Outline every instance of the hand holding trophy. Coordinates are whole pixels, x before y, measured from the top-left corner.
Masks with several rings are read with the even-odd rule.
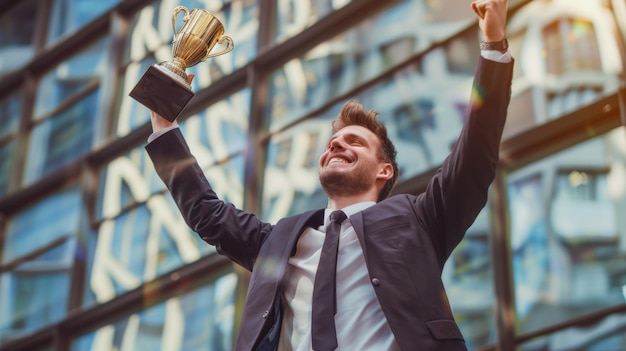
[[[172,52],[173,60],[151,65],[129,95],[148,108],[170,121],[174,121],[194,94],[187,80],[186,68],[191,67],[209,58],[230,52],[234,46],[232,39],[224,35],[224,28],[221,22],[208,11],[200,9],[193,9],[189,11],[184,6],[179,6],[174,9],[172,17],[172,22],[174,33]],[[176,17],[180,12],[184,12],[182,28],[177,32],[176,25]],[[221,52],[211,53],[216,44],[224,44],[228,45]]]

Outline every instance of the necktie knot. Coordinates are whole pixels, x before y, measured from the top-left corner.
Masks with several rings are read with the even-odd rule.
[[[337,211],[333,211],[330,215],[330,221],[332,222],[339,223],[339,224],[343,222],[347,217],[347,216],[344,212],[340,210],[335,210]]]

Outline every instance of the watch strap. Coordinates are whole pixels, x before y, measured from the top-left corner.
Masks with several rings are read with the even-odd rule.
[[[483,50],[496,50],[502,53],[505,53],[508,49],[509,47],[507,38],[504,38],[503,40],[495,42],[489,42],[481,41],[480,45],[480,49]]]

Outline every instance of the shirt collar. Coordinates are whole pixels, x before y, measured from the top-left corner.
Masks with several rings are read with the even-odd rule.
[[[376,202],[372,201],[365,201],[367,202],[362,202],[350,205],[342,209],[341,210],[349,217],[354,214],[358,212],[362,211],[376,204]],[[328,225],[330,215],[335,209],[326,208],[324,215],[324,228]]]

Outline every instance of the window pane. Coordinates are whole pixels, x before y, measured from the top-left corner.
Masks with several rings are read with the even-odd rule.
[[[15,142],[10,142],[0,147],[0,198],[8,193],[10,183],[13,177],[12,172],[11,166],[13,161],[15,148],[14,146]]]
[[[84,301],[85,305],[105,302],[146,282],[181,266],[195,261],[203,256],[215,253],[215,249],[211,246],[207,245],[188,227],[169,193],[157,193],[149,196],[149,185],[129,159],[121,158],[109,166],[106,174],[105,185],[99,197],[101,214],[104,218],[89,245],[89,252],[87,256],[89,270]],[[240,206],[243,201],[243,156],[239,155],[224,162],[206,163],[212,161],[211,155],[205,147],[194,142],[193,132],[189,139],[193,151],[205,171],[206,176],[222,199]],[[128,206],[132,203],[138,205]],[[154,174],[152,180],[156,180]]]
[[[146,282],[185,264],[193,262],[209,251],[209,247],[205,245],[201,247],[198,238],[187,227],[171,201],[162,195],[156,195],[146,204],[138,206],[111,219],[106,220],[100,224],[96,238],[91,239],[88,260],[89,269],[85,304],[103,303]]]
[[[101,169],[98,195],[96,207],[96,220],[115,217],[134,204],[147,201],[149,197],[157,193],[165,190],[165,185],[158,177],[143,145],[125,155],[119,157],[109,163]]]
[[[17,94],[12,94],[5,98],[0,101],[0,139],[17,131],[21,109],[21,104],[22,100],[21,95]]]
[[[24,0],[18,2],[4,14],[0,15],[0,76],[11,71],[17,70],[30,61],[34,53],[33,43],[37,16],[37,8],[39,4],[39,0]]]
[[[105,37],[97,42],[81,53],[62,63],[40,79],[38,87],[34,113],[36,118],[43,117],[51,112],[70,97],[74,96],[78,93],[84,92],[86,88],[98,83],[106,73],[108,68],[107,60],[108,56],[109,37]],[[90,114],[94,115],[98,115],[98,105],[91,106]]]
[[[516,59],[515,76],[507,124],[504,134],[505,138],[537,125],[562,116],[617,91],[620,85],[619,80],[624,71],[621,43],[609,2],[597,1],[536,1],[528,4],[510,18],[508,31],[513,55]]]
[[[315,47],[304,55],[288,62],[280,69],[274,72],[270,79],[271,91],[268,101],[271,129],[279,128],[339,95],[347,92],[355,86],[375,77],[387,69],[405,60],[413,54],[426,49],[440,38],[430,31],[421,30],[429,25],[423,23],[410,26],[397,24],[415,22],[413,16],[416,12],[417,2],[406,1],[399,4],[354,28],[334,38]],[[432,76],[438,75],[440,79],[454,79],[456,73],[473,72],[479,51],[477,36],[473,33],[458,39],[430,59],[441,62],[425,62],[431,67],[425,67],[422,74]],[[443,23],[437,35],[450,34],[459,28],[459,24],[464,22]],[[405,95],[411,92],[405,91]]]
[[[19,271],[21,267],[18,267],[15,272],[0,274],[0,289],[2,293],[3,312],[0,318],[0,340],[4,342],[22,337],[62,319],[67,313],[70,279],[69,266],[61,271],[33,270],[29,269],[24,272]]]
[[[71,349],[76,351],[101,349],[105,350],[128,349],[142,351],[167,349],[172,350],[225,351],[232,350],[233,334],[235,315],[234,299],[236,291],[237,279],[235,273],[229,273],[200,288],[169,299],[161,303],[83,336],[72,342]]]
[[[243,153],[247,145],[249,103],[251,90],[246,89],[214,104],[181,122],[180,127],[193,153],[209,178],[214,188],[222,195],[224,200],[242,206],[243,200]],[[101,178],[96,215],[98,219],[113,217],[132,204],[146,201],[148,197],[165,189],[163,182],[159,179],[143,145],[124,156],[117,158],[101,170]]]
[[[486,208],[481,211],[473,224],[467,231],[464,238],[447,261],[442,274],[442,278],[456,320],[470,349],[474,350],[491,343],[495,342],[494,298],[494,292],[492,266],[489,241],[490,231],[490,222],[488,209]]]
[[[128,64],[124,73],[124,77],[120,79],[122,86],[120,90],[124,92],[119,109],[117,134],[121,136],[126,134],[137,126],[147,122],[149,118],[147,109],[131,98],[127,96],[140,79],[150,64],[173,60],[172,43],[173,38],[172,19],[173,10],[176,5],[171,2],[163,1],[152,6],[148,6],[138,13],[131,26],[127,44],[125,60]],[[208,10],[220,20],[225,28],[224,35],[230,36],[235,44],[232,52],[208,59],[186,70],[187,74],[194,74],[195,78],[192,84],[192,90],[196,91],[208,87],[216,80],[244,66],[253,59],[257,52],[257,36],[259,25],[258,15],[259,5],[257,1],[237,0],[223,4],[222,1],[206,2],[185,0],[178,2],[189,9],[198,8]],[[179,28],[183,22],[183,13],[177,16],[176,22]],[[210,52],[217,52],[223,48],[218,45]]]
[[[342,8],[351,2],[351,0],[278,0],[276,7],[277,12],[275,32],[277,42],[281,42],[301,32],[327,15],[332,12]]]
[[[516,310],[521,332],[530,332],[607,307],[625,303],[626,271],[626,224],[622,215],[626,206],[626,184],[623,179],[626,168],[626,136],[622,127],[605,135],[580,144],[511,174],[508,184],[511,221],[511,238],[516,305]]]
[[[319,183],[317,162],[331,136],[331,119],[335,116],[331,113],[327,113],[318,118],[300,123],[294,127],[273,136],[267,150],[267,161],[264,178],[262,216],[264,220],[274,223],[280,219],[289,215],[299,213],[317,207],[321,208],[326,206],[327,198]]]
[[[107,11],[121,1],[119,0],[54,0],[50,16],[47,34],[48,34],[47,40],[48,44],[52,43],[64,35],[75,31],[84,26],[97,17]]]
[[[10,270],[0,275],[0,339],[5,341],[26,335],[62,319],[67,313],[71,271],[77,251],[76,237],[78,233],[82,203],[80,193],[76,187],[53,195],[9,220],[3,247],[2,261]]]
[[[394,37],[413,32],[411,35],[419,42],[423,40],[430,41],[442,39],[460,29],[459,25],[463,26],[469,24],[468,20],[472,20],[468,1],[461,4],[456,0],[423,1],[419,0],[406,0],[389,11],[396,14],[387,17],[395,17],[394,21],[386,22],[382,21],[376,25],[381,32],[372,31],[373,35],[363,42],[382,40],[387,36],[390,43],[396,41]],[[276,41],[281,42],[303,31],[333,11],[339,10],[352,2],[351,0],[278,0],[277,7]]]
[[[556,351],[565,350],[588,351],[621,351],[626,349],[626,314],[618,314],[610,315],[592,325],[585,325],[581,327],[573,327],[558,331],[547,336],[524,343],[520,348],[521,351]]]
[[[32,183],[44,176],[70,163],[91,150],[94,141],[96,124],[99,99],[99,89],[96,89],[65,110],[38,124],[31,132],[24,181],[26,183]]]
[[[71,236],[78,232],[78,228],[82,206],[82,199],[79,189],[73,188],[51,196],[47,198],[9,220],[3,246],[2,262],[6,263],[43,247],[62,237]]]

